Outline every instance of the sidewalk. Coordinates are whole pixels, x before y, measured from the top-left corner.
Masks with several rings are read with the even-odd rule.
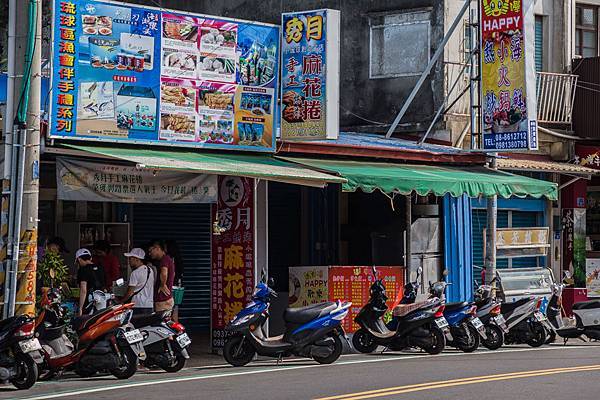
[[[190,358],[186,364],[186,367],[203,367],[210,366],[225,365],[226,363],[222,355],[214,354],[210,352],[209,353],[210,335],[209,331],[204,333],[188,333],[192,341],[192,343],[189,349]]]

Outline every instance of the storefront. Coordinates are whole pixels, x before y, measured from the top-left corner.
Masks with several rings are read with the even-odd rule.
[[[123,275],[127,278],[127,269],[122,253],[134,246],[143,247],[150,240],[159,238],[176,244],[182,259],[181,283],[185,288],[184,299],[180,307],[180,318],[190,330],[197,332],[220,330],[252,292],[255,282],[267,260],[266,193],[267,181],[319,187],[344,182],[341,178],[317,172],[267,156],[150,150],[94,146],[64,146],[47,150],[44,172],[54,172],[49,176],[43,176],[42,197],[46,211],[40,218],[55,222],[44,226],[44,238],[58,234],[64,238],[71,253],[66,255],[67,264],[71,263],[74,249],[92,245],[95,240],[108,239],[113,247],[113,252],[120,258]]]
[[[357,267],[367,265],[404,267],[409,275],[420,266],[425,270],[423,281],[439,279],[444,268],[449,270],[449,280],[453,283],[448,294],[451,302],[471,298],[472,288],[471,235],[471,198],[486,197],[497,193],[500,197],[527,196],[557,198],[557,188],[555,184],[476,166],[464,167],[439,164],[431,165],[384,163],[363,157],[350,160],[330,158],[285,157],[284,159],[324,172],[344,177],[348,182],[342,184],[337,193],[323,194],[322,205],[334,212],[322,212],[329,220],[328,229],[335,231],[335,235],[320,234],[329,240],[324,243],[308,243],[321,249],[328,249],[326,257],[317,259],[318,264],[306,264],[315,258],[302,257],[302,248],[295,247],[296,258],[291,266],[306,266],[315,265],[336,268],[341,265]],[[298,297],[292,290],[296,284],[289,282],[289,297]],[[355,248],[360,250],[360,258],[351,257]],[[283,276],[284,265],[278,265],[278,275]],[[323,275],[331,277],[331,273]]]

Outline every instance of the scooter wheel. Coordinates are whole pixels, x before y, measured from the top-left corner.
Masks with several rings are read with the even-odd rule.
[[[490,350],[496,350],[500,348],[503,344],[504,340],[504,335],[502,330],[498,326],[494,325],[485,325],[487,339],[483,340],[482,341],[483,346]]]
[[[313,354],[313,359],[320,364],[330,364],[336,361],[340,356],[343,350],[343,345],[339,335],[335,334],[330,337],[333,339],[333,348],[332,352],[329,356],[325,357],[320,357]]]
[[[119,379],[128,379],[136,373],[137,369],[137,358],[131,349],[126,349],[122,351],[123,361],[122,359],[123,364],[118,368],[110,371],[112,375]]]
[[[535,322],[532,326],[531,332],[532,336],[526,342],[529,346],[534,347],[539,347],[546,343],[547,338],[546,329],[541,323]]]
[[[460,350],[466,353],[470,353],[475,351],[479,347],[480,343],[480,339],[479,332],[470,324],[465,324],[468,325],[464,329],[468,330],[467,335],[467,342],[462,343],[462,340],[458,341],[459,342],[458,346],[459,350]]]
[[[241,335],[237,335],[229,338],[224,345],[223,354],[226,361],[234,367],[240,367],[246,365],[254,358],[255,350],[249,340],[245,340],[245,337]]]
[[[185,365],[186,361],[186,359],[181,353],[177,353],[175,356],[175,360],[171,365],[161,367],[167,372],[172,373],[180,371]]]
[[[553,330],[548,336],[548,337],[545,343],[548,344],[554,343],[556,340],[556,334]]]
[[[37,366],[35,362],[29,355],[20,353],[16,355],[17,376],[9,381],[18,389],[23,390],[31,388],[37,380],[38,376],[38,371]]]
[[[430,333],[430,338],[433,342],[432,346],[427,346],[423,348],[427,353],[431,355],[435,355],[439,354],[445,349],[446,339],[443,331],[433,326]]]
[[[355,350],[361,353],[371,353],[377,349],[378,345],[376,342],[374,337],[367,331],[361,328],[356,331],[353,335],[352,339],[352,343]]]

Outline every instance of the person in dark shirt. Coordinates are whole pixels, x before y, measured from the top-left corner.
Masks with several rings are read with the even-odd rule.
[[[78,315],[82,315],[89,305],[89,294],[96,290],[104,290],[106,287],[105,278],[105,274],[102,266],[94,264],[92,260],[92,254],[88,249],[82,248],[76,252],[76,262],[78,265],[77,281],[79,285],[80,290]]]
[[[172,291],[175,274],[175,266],[173,260],[166,252],[166,247],[163,241],[159,240],[154,240],[150,243],[149,252],[150,256],[158,265],[157,282],[158,280],[157,290],[155,294],[155,311],[157,312],[173,310],[174,300],[172,295]]]
[[[110,290],[113,284],[117,279],[122,278],[120,264],[118,258],[112,254],[111,244],[105,240],[98,240],[94,245],[94,252],[93,263],[102,266],[105,274],[105,280],[107,288]]]

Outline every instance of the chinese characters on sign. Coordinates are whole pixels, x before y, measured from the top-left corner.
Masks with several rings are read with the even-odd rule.
[[[89,162],[58,157],[56,161],[57,189],[57,196],[59,200],[139,203],[212,203],[216,201],[217,195],[217,177],[213,175],[196,174],[173,171],[161,171],[157,174],[150,170],[140,170],[133,166]]]
[[[282,138],[288,140],[337,138],[339,126],[339,50],[340,14],[335,10],[318,10],[306,12],[282,14],[282,65],[281,134]]]
[[[213,350],[224,346],[227,333],[224,328],[247,303],[251,301],[251,296],[254,289],[254,234],[253,203],[254,199],[253,188],[253,179],[227,176],[218,176],[218,200],[216,206],[213,206],[213,220],[217,219],[219,226],[225,230],[221,235],[214,235],[212,241],[211,306],[211,341]]]
[[[371,267],[357,266],[321,266],[317,267],[289,267],[289,307],[302,307],[327,301],[349,301],[353,303],[348,314],[341,324],[347,333],[355,332],[359,326],[353,321],[362,307],[369,300],[370,288],[374,280]],[[377,267],[378,274],[383,279],[388,299],[389,308],[401,294],[404,284],[404,277],[405,269],[400,267]]]
[[[533,55],[526,46],[525,33],[525,20],[524,6],[529,0],[481,0],[481,67],[482,75],[481,86],[483,138],[483,147],[487,150],[518,150],[537,149],[537,130],[535,106],[535,92],[531,90],[532,78],[528,76],[528,68],[534,68],[527,58]]]
[[[273,25],[209,18],[201,15],[170,12],[161,9],[97,0],[54,0],[55,7],[52,82],[52,106],[50,132],[52,137],[133,142],[166,143],[187,146],[270,151],[274,150],[275,94],[278,83],[279,28]]]
[[[549,227],[532,227],[530,228],[498,228],[496,234],[497,258],[513,258],[539,256],[546,256],[549,246]]]

